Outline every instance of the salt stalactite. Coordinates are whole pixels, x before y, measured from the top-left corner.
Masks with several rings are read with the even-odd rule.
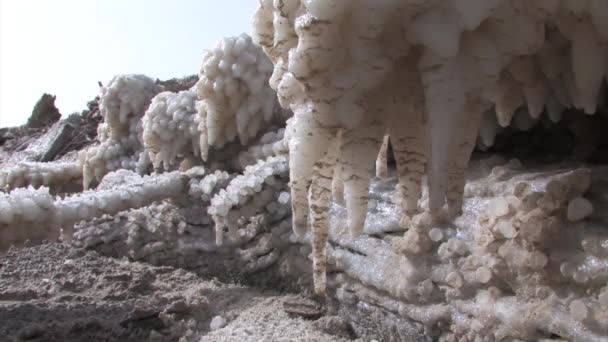
[[[101,144],[80,153],[80,161],[83,165],[83,187],[87,190],[93,178],[99,181],[108,173],[120,169],[138,170],[142,172],[149,162],[143,155],[143,129],[141,120],[153,97],[162,91],[162,87],[156,84],[154,80],[144,75],[120,75],[113,78],[106,86],[101,88],[100,103],[100,111],[105,121],[98,128],[98,138]]]
[[[208,52],[204,57],[199,75],[200,79],[196,85],[198,96],[202,102],[199,107],[199,127],[200,135],[199,142],[200,150],[203,160],[207,159],[209,147],[222,148],[226,143],[234,141],[238,137],[241,143],[245,145],[256,136],[263,126],[274,118],[277,113],[275,106],[276,99],[272,90],[267,83],[273,68],[271,62],[261,49],[253,43],[248,35],[244,34],[237,37],[227,38],[220,41],[216,48]]]
[[[351,236],[356,237],[362,233],[364,228],[368,204],[368,196],[370,181],[374,174],[374,161],[382,140],[384,128],[381,122],[371,120],[368,124],[363,125],[353,129],[344,130],[341,138],[338,152],[339,158],[339,164],[341,168],[341,175],[344,185],[344,197],[348,215],[348,221],[347,223]]]
[[[193,91],[182,91],[178,93],[162,92],[153,98],[149,107],[142,119],[143,125],[143,138],[145,150],[155,169],[162,167],[167,170],[174,166],[176,159],[184,160],[190,158],[200,159],[199,146],[200,134],[198,130],[199,117],[197,107],[197,94]]]
[[[295,117],[287,125],[297,127],[289,141],[289,166],[292,206],[293,228],[295,233],[301,236],[305,235],[308,225],[308,195],[309,189],[312,179],[312,172],[314,164],[323,158],[329,151],[330,147],[337,137],[337,131],[334,129],[322,129],[319,124],[314,118],[312,112],[295,113]]]
[[[377,155],[383,133],[389,134],[397,161],[404,215],[410,216],[416,211],[422,174],[427,172],[429,185],[429,209],[434,219],[446,217],[451,220],[460,215],[467,163],[479,134],[485,147],[491,146],[498,129],[512,124],[523,130],[531,128],[545,109],[552,120],[559,120],[564,109],[573,106],[591,114],[596,110],[602,81],[607,73],[607,39],[602,15],[608,11],[601,1],[449,1],[329,1],[267,0],[261,2],[254,18],[254,40],[262,46],[275,67],[269,83],[276,90],[281,107],[292,109],[296,118],[290,123],[294,132],[288,139],[289,148],[294,230],[301,235],[307,230],[309,205],[307,196],[315,164],[326,157],[333,138],[341,131],[342,148],[338,154],[338,172],[334,172],[334,198],[339,201],[342,185],[351,231],[356,234],[361,231],[365,216],[365,201],[370,170],[366,163]],[[413,102],[399,104],[397,95],[375,105],[374,92],[390,92],[400,87],[404,84],[400,96]],[[389,81],[407,68],[401,64],[405,59],[411,69],[407,78]],[[373,124],[376,120],[387,130],[377,137]],[[497,120],[491,120],[485,113],[494,113]]]
[[[370,95],[369,110],[384,118],[385,129],[390,137],[391,144],[394,154],[399,182],[397,186],[398,200],[400,204],[403,216],[402,225],[406,225],[407,220],[417,212],[422,186],[422,177],[425,172],[429,152],[428,139],[425,134],[427,129],[425,121],[423,92],[420,86],[420,75],[414,63],[414,58],[409,57],[398,61],[395,67],[395,72],[385,79],[383,83]]]
[[[460,213],[466,168],[471,153],[474,146],[485,105],[482,105],[481,92],[484,86],[498,79],[496,56],[488,55],[483,44],[488,43],[484,36],[471,34],[463,38],[462,44],[471,48],[467,50],[463,50],[452,59],[443,59],[426,50],[420,58],[421,77],[425,90],[425,110],[428,116],[427,133],[430,138],[430,155],[428,172],[429,180],[429,209],[434,218],[440,217],[444,203],[448,203],[448,218],[452,219]]]
[[[496,136],[500,133],[503,128],[499,125],[495,113],[491,111],[487,111],[482,115],[478,135],[478,146],[481,150],[485,150],[488,148],[493,146],[495,142]]]
[[[82,166],[76,162],[57,162],[49,163],[27,162],[22,162],[14,166],[0,169],[0,189],[7,191],[20,187],[25,187],[30,186],[37,188],[41,186],[50,187],[56,192],[60,192],[63,187],[81,179],[82,175]]]
[[[387,159],[389,140],[389,136],[385,135],[381,146],[376,159],[376,177],[383,179],[388,177],[388,157]]]
[[[572,45],[571,49],[572,67],[572,71],[574,75],[574,80],[575,92],[578,98],[575,107],[583,110],[588,114],[593,114],[596,110],[601,86],[602,86],[604,75],[608,75],[608,47],[607,43],[599,40],[598,33],[589,20],[585,20],[575,24],[571,34]]]
[[[314,289],[317,294],[323,294],[326,290],[326,281],[327,253],[326,249],[329,233],[329,226],[328,217],[332,194],[332,178],[336,168],[338,150],[342,141],[341,136],[337,135],[330,148],[327,154],[313,165],[312,178],[309,193],[311,212],[310,212],[312,235],[313,271]],[[342,168],[341,164],[338,168]]]
[[[542,114],[546,100],[548,90],[545,79],[536,64],[536,60],[531,56],[526,56],[524,57],[516,57],[509,67],[509,71],[511,75],[519,84],[525,100],[529,114],[533,118],[538,118]]]
[[[18,188],[7,194],[0,192],[0,250],[4,250],[12,244],[20,245],[27,239],[38,241],[45,239],[58,239],[63,228],[64,240],[70,240],[73,226],[78,221],[87,220],[107,214],[112,215],[124,210],[145,206],[155,201],[180,196],[185,186],[183,175],[179,171],[156,176],[146,176],[142,177],[129,171],[123,170],[118,177],[110,177],[112,184],[105,187],[101,183],[101,190],[87,191],[63,198],[51,196],[47,187],[33,188]]]
[[[335,169],[333,174],[332,187],[332,198],[333,202],[340,205],[344,205],[344,185],[341,174],[341,168],[338,164]]]

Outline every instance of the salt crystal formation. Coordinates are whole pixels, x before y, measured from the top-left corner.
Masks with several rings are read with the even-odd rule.
[[[278,157],[270,157],[246,168],[244,173],[234,178],[228,185],[225,190],[222,190],[212,198],[208,211],[215,221],[216,243],[220,246],[223,242],[223,229],[228,228],[231,240],[238,240],[237,229],[244,224],[238,221],[242,218],[254,217],[257,213],[267,210],[272,214],[275,221],[286,216],[289,212],[286,206],[289,202],[289,198],[281,198],[282,192],[286,190],[284,180],[280,181],[280,177],[286,178],[288,169],[286,156]]]
[[[269,84],[277,91],[280,103],[294,112],[295,134],[289,139],[294,230],[300,235],[307,229],[308,191],[322,198],[334,173],[325,172],[320,194],[314,190],[315,164],[330,169],[334,159],[340,167],[350,232],[356,235],[363,230],[369,183],[374,171],[368,166],[376,155],[385,132],[390,136],[395,150],[404,214],[410,217],[416,210],[422,173],[427,173],[430,188],[428,206],[433,219],[443,218],[442,209],[447,204],[447,218],[453,219],[461,213],[466,167],[480,129],[484,144],[491,145],[498,127],[509,126],[516,115],[515,125],[526,130],[542,112],[546,104],[552,103],[552,117],[558,119],[560,110],[572,106],[592,115],[596,111],[602,82],[608,71],[608,40],[601,18],[608,16],[608,8],[603,1],[444,1],[329,1],[267,0],[261,2],[254,20],[255,39],[265,50],[275,65]],[[486,111],[494,111],[498,126],[487,117]],[[327,230],[326,223],[319,223],[318,232]]]
[[[568,205],[568,209],[567,216],[570,221],[579,221],[585,219],[593,213],[593,205],[587,200],[583,198],[573,198]]]
[[[225,278],[228,273],[252,274],[266,269],[276,264],[280,256],[285,257],[285,251],[290,244],[291,227],[289,217],[289,196],[286,190],[286,160],[282,158],[259,164],[271,168],[274,164],[282,167],[274,183],[269,176],[257,189],[247,187],[242,182],[256,177],[251,171],[238,179],[224,171],[207,172],[203,167],[194,167],[185,174],[188,178],[187,198],[161,202],[139,209],[112,216],[105,215],[91,221],[78,224],[74,236],[74,242],[77,246],[96,248],[102,252],[116,256],[126,255],[136,260],[143,260],[160,265],[191,266],[196,264],[200,272]],[[214,215],[210,214],[211,202],[223,204],[228,189],[240,189],[250,192],[244,205],[228,211],[230,219],[238,214],[239,225],[234,233],[235,238],[228,236],[221,246],[216,244],[216,225]],[[303,267],[295,271],[301,274],[309,264],[305,256],[290,252],[289,261],[297,260]],[[284,190],[273,195],[274,189]],[[243,207],[241,213],[234,209]]]
[[[253,169],[265,175],[261,179],[286,171],[287,163],[284,157],[280,158],[280,172],[274,165],[275,156],[286,153],[282,126],[288,114],[275,106],[277,101],[273,91],[266,83],[273,66],[260,47],[253,44],[250,37],[244,34],[238,37],[222,39],[217,48],[205,55],[199,81],[195,88],[177,93],[163,92],[163,87],[149,77],[142,75],[118,75],[100,90],[100,111],[105,121],[97,129],[100,144],[81,152],[78,161],[62,163],[23,163],[0,172],[0,188],[18,190],[6,195],[6,206],[17,205],[17,209],[6,211],[3,223],[10,224],[19,221],[13,214],[21,215],[18,207],[22,197],[35,197],[41,195],[19,187],[44,185],[53,186],[53,193],[60,193],[61,186],[81,177],[85,191],[95,179],[101,183],[109,173],[110,177],[106,184],[126,175],[119,171],[132,170],[144,175],[150,171],[150,164],[159,172],[175,170],[178,159],[184,171],[207,160],[214,170],[222,169],[245,171],[244,180],[258,179],[245,168],[254,163],[262,169]],[[66,240],[75,221],[92,218],[105,214],[104,210],[93,210],[95,203],[90,208],[76,200],[74,210],[86,212],[77,220],[73,220],[71,215],[52,224],[51,233],[41,235],[51,238],[61,227],[67,231]],[[23,243],[29,237],[37,239],[37,233],[24,231],[22,235],[7,240],[6,245]],[[24,222],[49,220],[48,215],[39,215],[33,206],[33,213],[25,215]],[[50,199],[45,208],[61,206],[61,199]],[[223,151],[209,160],[209,146]],[[256,162],[263,157],[269,159],[271,173],[267,175],[268,165]],[[113,191],[120,198],[126,196],[115,189],[104,189],[100,186],[98,190]],[[225,146],[237,137],[241,138],[236,146]],[[169,191],[161,199],[173,197],[174,193]],[[42,188],[42,192],[48,196],[49,188]],[[140,207],[137,201],[132,207]],[[283,217],[288,213],[282,210]],[[138,201],[148,202],[145,198]]]
[[[192,91],[182,91],[178,93],[163,92],[154,97],[142,120],[143,124],[143,138],[146,152],[155,169],[162,167],[166,170],[170,170],[179,156],[181,160],[200,158],[199,145],[200,134],[198,130],[198,123],[199,119],[197,107],[197,94]]]
[[[75,244],[150,262],[208,269],[213,275],[235,269],[248,275],[271,268],[308,286],[309,277],[316,293],[334,297],[342,308],[377,314],[397,335],[402,322],[420,321],[430,337],[442,341],[536,340],[554,335],[571,340],[599,341],[608,336],[608,243],[605,188],[606,168],[581,166],[570,161],[529,171],[516,159],[504,164],[496,158],[470,164],[472,149],[491,150],[503,133],[532,131],[535,127],[570,120],[569,134],[585,136],[585,129],[576,126],[582,115],[600,112],[608,67],[608,6],[605,0],[452,0],[442,1],[382,0],[262,0],[254,18],[254,34],[225,39],[205,55],[195,88],[177,93],[167,92],[146,76],[118,76],[102,89],[101,110],[106,122],[99,129],[100,145],[82,153],[79,164],[28,164],[1,171],[0,185],[10,193],[0,193],[0,250],[27,240],[55,239],[63,228],[67,238],[76,222]],[[76,166],[82,167],[85,188],[96,178],[100,183],[97,190],[53,199],[48,188],[22,188],[66,182],[76,175]],[[395,178],[387,166],[389,143],[396,163]],[[151,163],[156,174],[144,177],[126,170],[147,174]]]
[[[499,165],[488,174],[467,183],[462,215],[451,224],[430,222],[423,213],[414,216],[412,225],[401,238],[379,232],[374,226],[379,224],[386,229],[394,230],[392,218],[399,210],[384,194],[387,186],[395,184],[395,178],[388,184],[374,184],[369,195],[379,203],[369,213],[372,224],[366,225],[365,234],[354,240],[345,235],[343,226],[347,219],[347,208],[333,206],[329,220],[330,224],[328,258],[334,266],[327,280],[341,302],[373,303],[435,328],[434,339],[443,341],[474,340],[535,340],[553,334],[569,340],[584,341],[603,341],[608,332],[604,299],[608,272],[607,235],[604,227],[595,223],[599,218],[584,224],[571,222],[567,219],[568,203],[582,196],[603,206],[606,202],[599,193],[590,197],[588,189],[606,190],[601,180],[590,185],[591,177],[606,177],[606,169],[567,168],[560,170],[551,167],[531,173],[506,165]],[[600,221],[605,225],[606,219],[604,215]],[[425,190],[423,202],[428,199]]]
[[[14,166],[0,170],[0,189],[6,190],[10,190],[21,187],[31,186],[37,188],[41,186],[52,187],[57,191],[61,192],[61,187],[80,180],[82,176],[82,168],[78,163],[68,162],[42,163],[30,162],[21,162]]]
[[[269,77],[272,70],[272,64],[259,47],[254,44],[248,35],[244,34],[238,37],[225,38],[212,50],[204,56],[198,82],[196,86],[199,97],[202,101],[199,111],[200,150],[204,161],[206,159],[210,145],[221,149],[226,143],[234,141],[238,136],[241,144],[245,145],[256,136],[265,123],[270,122],[276,112],[275,107],[276,101],[274,93],[267,83]]]
[[[161,91],[162,87],[158,85],[149,77],[142,75],[124,75],[113,78],[107,86],[102,88],[100,99],[100,110],[105,122],[98,127],[98,137],[100,145],[81,154],[81,162],[83,166],[83,185],[86,190],[93,179],[100,181],[107,173],[120,169],[128,169],[132,170],[145,169],[148,163],[143,154],[143,131],[142,118],[152,98]]]
[[[179,196],[184,187],[184,182],[179,172],[169,173],[158,176],[148,176],[142,177],[123,170],[122,180],[106,189],[102,188],[98,190],[88,191],[63,198],[51,196],[47,187],[42,187],[35,189],[31,187],[14,189],[9,193],[0,193],[0,250],[4,250],[13,244],[19,245],[28,239],[32,240],[57,239],[61,233],[61,227],[65,230],[64,239],[69,240],[71,236],[71,231],[75,223],[84,220],[89,220],[107,214],[113,215],[124,210],[145,206],[155,201]],[[124,179],[124,172],[133,176]]]

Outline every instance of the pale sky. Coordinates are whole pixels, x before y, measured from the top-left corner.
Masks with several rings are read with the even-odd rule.
[[[252,16],[257,6],[258,0],[32,0],[0,0],[0,127],[20,125],[26,122],[36,101],[45,92],[57,95],[56,104],[63,116],[86,109],[86,102],[98,95],[98,80],[105,84],[116,74],[139,73],[155,78],[168,79],[197,73],[204,49],[212,49],[220,38],[250,31]]]

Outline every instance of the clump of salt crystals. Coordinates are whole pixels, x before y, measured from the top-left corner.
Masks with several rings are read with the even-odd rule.
[[[211,200],[211,204],[207,210],[215,222],[216,243],[222,246],[224,239],[223,233],[224,227],[228,229],[230,240],[238,240],[238,228],[242,225],[241,218],[247,219],[261,213],[267,212],[273,222],[288,215],[290,203],[283,193],[286,188],[285,180],[288,169],[286,156],[281,155],[258,161],[255,165],[246,166],[244,173],[232,179],[226,188],[221,190]]]
[[[551,333],[575,340],[596,340],[608,327],[608,317],[605,313],[608,292],[601,288],[608,280],[608,239],[601,227],[596,227],[595,220],[572,222],[567,219],[568,204],[576,198],[596,199],[599,187],[590,192],[591,171],[585,168],[556,171],[552,168],[540,171],[526,172],[512,164],[468,183],[470,196],[466,200],[464,215],[453,222],[435,222],[425,219],[426,213],[414,215],[402,239],[391,238],[393,253],[384,257],[385,249],[367,247],[376,244],[377,238],[365,237],[365,244],[359,241],[349,242],[343,237],[332,236],[329,260],[335,260],[337,272],[343,271],[361,281],[366,290],[378,288],[378,298],[383,290],[400,299],[401,313],[436,329],[440,341],[517,338],[523,340],[534,340]],[[335,245],[351,247],[367,256],[352,253],[348,257]],[[382,216],[372,212],[375,221]],[[342,225],[344,221],[338,218],[338,228]],[[434,283],[434,289],[425,284]],[[399,212],[398,208],[393,208],[393,213]]]
[[[0,170],[0,190],[9,191],[16,188],[31,186],[35,188],[42,186],[50,187],[56,192],[60,192],[65,187],[78,180],[82,177],[82,166],[77,163],[71,162],[54,162],[50,163],[34,162],[21,162],[14,166],[4,168]]]
[[[204,57],[199,76],[199,80],[196,86],[198,97],[202,102],[198,109],[199,116],[200,150],[203,160],[207,159],[208,152],[210,145],[221,149],[226,143],[234,141],[238,137],[241,143],[245,145],[256,136],[263,126],[272,120],[276,112],[276,98],[273,90],[269,87],[267,82],[272,70],[272,64],[260,47],[254,44],[248,35],[243,34],[237,37],[233,37],[222,39],[213,50],[208,51]]]
[[[100,144],[80,153],[80,161],[83,166],[83,181],[84,189],[88,188],[93,179],[100,181],[107,173],[121,169],[137,170],[142,173],[147,167],[149,162],[143,150],[143,125],[141,120],[153,97],[164,89],[154,81],[145,75],[120,75],[113,78],[106,86],[101,88],[100,101],[100,111],[104,119],[103,123],[98,126],[98,137]]]
[[[191,174],[196,170],[194,168],[188,171],[191,176],[189,183],[189,188],[188,195],[193,198],[208,203],[211,201],[212,197],[215,193],[217,188],[225,188],[233,177],[228,172],[217,170],[211,174],[205,175],[204,170],[202,170],[201,174],[195,176]],[[199,179],[199,177],[204,175],[205,176]]]
[[[195,91],[180,91],[179,93],[163,92],[155,96],[142,119],[143,127],[143,138],[145,149],[155,169],[162,168],[169,171],[174,166],[176,159],[200,159],[199,145],[200,135],[198,128],[199,121],[197,95]]]

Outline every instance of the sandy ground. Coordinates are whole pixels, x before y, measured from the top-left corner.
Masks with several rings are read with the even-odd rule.
[[[298,295],[277,293],[233,284],[224,284],[212,279],[204,279],[190,272],[169,267],[156,267],[145,264],[103,257],[94,252],[81,250],[60,243],[47,243],[22,249],[12,249],[5,255],[0,257],[0,341],[215,341],[352,341],[349,326],[337,317],[327,316],[314,320],[287,313],[284,309],[285,303],[307,301]]]

